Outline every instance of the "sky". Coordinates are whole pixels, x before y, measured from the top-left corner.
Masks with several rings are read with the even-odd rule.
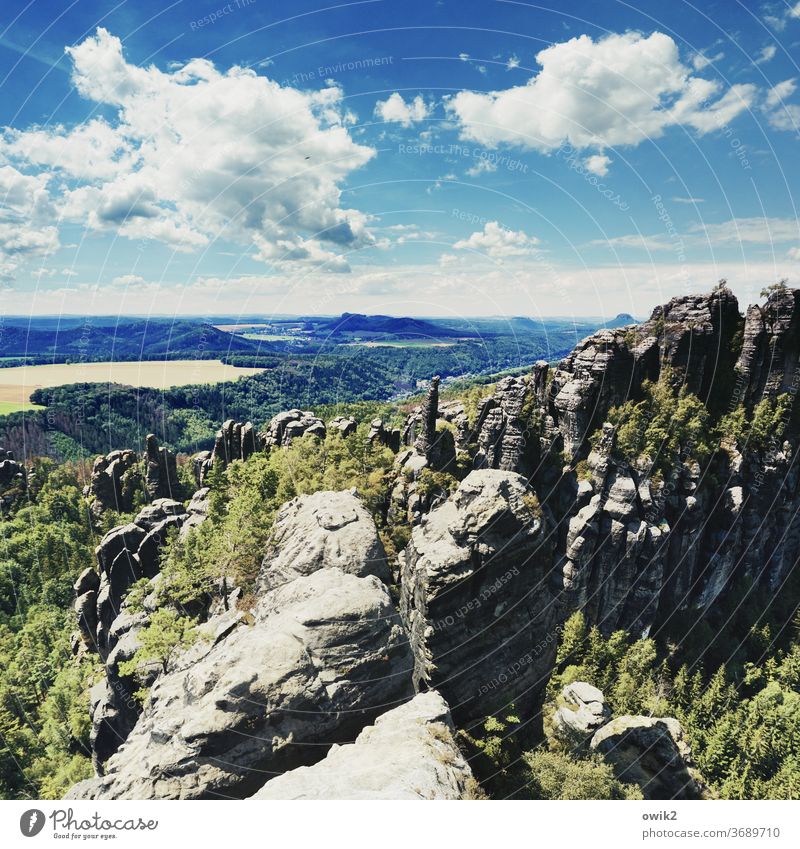
[[[779,279],[799,282],[800,238],[795,200],[799,185],[800,73],[800,2],[745,0],[533,3],[514,0],[363,0],[349,3],[264,0],[3,0],[0,16],[0,316],[15,314],[338,314],[342,311],[427,316],[643,316],[672,296],[706,291],[724,277],[744,306]]]

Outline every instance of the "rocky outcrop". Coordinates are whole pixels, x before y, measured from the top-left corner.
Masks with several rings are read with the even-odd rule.
[[[380,445],[387,447],[396,452],[400,451],[401,439],[401,432],[399,428],[388,428],[381,418],[376,418],[371,423],[367,438],[368,443]]]
[[[374,725],[364,729],[353,744],[332,747],[325,759],[310,767],[301,767],[267,782],[253,799],[384,799],[388,800],[449,799],[464,799],[475,780],[454,739],[455,731],[447,704],[436,691],[416,695],[413,700],[378,717]]]
[[[260,435],[267,449],[273,448],[286,447],[295,439],[307,434],[311,434],[323,440],[326,435],[326,427],[323,420],[315,416],[313,412],[293,409],[278,414],[272,418],[267,427]]]
[[[173,499],[180,497],[181,487],[178,478],[175,454],[167,448],[159,445],[155,435],[149,434],[146,439],[144,460],[145,478],[145,487],[151,500],[166,498]]]
[[[0,448],[0,507],[9,508],[25,491],[27,484],[27,478],[24,466],[15,460],[13,452]]]
[[[639,716],[623,716],[610,721],[595,733],[590,744],[591,749],[602,755],[613,767],[619,781],[637,784],[641,789],[645,799],[658,800],[700,799],[709,797],[708,790],[696,773],[690,750],[680,723],[675,718],[658,718]]]
[[[136,452],[129,450],[112,451],[106,456],[96,458],[93,465],[90,483],[86,489],[85,494],[95,515],[99,515],[107,509],[120,513],[132,512],[135,493],[142,491],[143,485],[140,462]]]
[[[347,417],[343,416],[338,416],[328,422],[327,429],[332,432],[338,431],[342,437],[348,437],[355,433],[357,429],[357,421],[351,416]]]
[[[251,422],[243,423],[230,419],[225,421],[216,434],[213,450],[200,452],[194,456],[193,461],[195,478],[198,486],[202,488],[209,472],[215,463],[219,463],[223,470],[234,460],[246,460],[253,454],[264,449],[264,436],[258,433]]]
[[[575,682],[564,687],[561,693],[558,707],[552,716],[552,726],[554,736],[568,746],[578,748],[587,743],[601,726],[608,722],[611,713],[600,690],[585,682]]]
[[[740,402],[750,409],[763,398],[775,399],[781,393],[788,392],[795,395],[800,387],[800,290],[779,287],[771,292],[764,306],[752,305],[746,311],[741,352],[736,366],[738,379],[734,391],[733,406]]]
[[[506,377],[499,382],[493,395],[480,403],[475,430],[477,434],[477,451],[474,462],[476,468],[490,468],[517,472],[527,477],[532,474],[538,461],[539,436],[533,416],[536,409],[535,403],[536,383],[525,377]]]
[[[377,576],[386,567],[372,520],[352,493],[320,493],[288,503],[278,516],[274,542],[263,565],[259,584],[265,589],[249,619],[228,611],[235,621],[214,624],[211,642],[202,641],[180,656],[155,681],[144,709],[122,747],[105,764],[105,775],[75,786],[71,798],[178,798],[247,797],[256,791],[269,777],[322,759],[331,744],[351,742],[365,725],[412,696],[412,659],[407,637],[386,586]],[[316,541],[304,549],[310,533]]]
[[[526,489],[525,479],[515,473],[492,470],[472,471],[448,501],[431,512],[424,523],[414,528],[409,545],[401,556],[401,614],[409,632],[415,659],[416,686],[440,689],[459,723],[485,716],[514,700],[521,710],[535,702],[550,672],[557,642],[559,613],[553,582],[553,554],[546,522]]]
[[[113,529],[105,536],[96,550],[98,569],[84,569],[74,585],[76,598],[74,606],[78,627],[73,643],[74,652],[97,651],[104,664],[105,678],[93,687],[91,694],[92,731],[91,741],[94,766],[100,772],[104,762],[117,750],[135,724],[140,710],[133,694],[140,687],[130,678],[119,675],[119,664],[132,657],[139,645],[136,636],[148,619],[141,613],[133,614],[125,610],[124,601],[130,587],[141,578],[155,578],[159,572],[159,553],[171,528],[180,528],[187,516],[182,503],[167,499],[159,499],[140,511],[133,523]]]
[[[352,491],[320,492],[306,496],[299,496],[283,506],[277,515],[269,548],[265,556],[259,580],[260,593],[264,593],[300,577],[324,568],[338,568],[344,572],[362,577],[373,575],[388,584],[390,576],[383,547],[373,520],[361,501]]]
[[[254,626],[238,628],[190,667],[158,677],[144,711],[122,748],[108,761],[106,775],[73,788],[70,798],[148,799],[246,797],[257,790],[268,774],[278,774],[321,758],[330,744],[352,740],[361,728],[389,706],[410,697],[410,658],[407,642],[386,589],[375,577],[360,578],[337,569],[324,569],[279,587],[260,601]]]

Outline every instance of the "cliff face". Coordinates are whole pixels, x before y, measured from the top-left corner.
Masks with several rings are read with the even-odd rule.
[[[778,587],[795,560],[800,529],[796,518],[800,501],[796,466],[800,338],[800,291],[778,287],[761,307],[750,307],[742,321],[734,295],[722,286],[708,295],[677,298],[654,310],[650,319],[639,326],[601,331],[585,339],[554,371],[545,398],[536,371],[516,393],[517,405],[535,405],[542,423],[539,464],[531,473],[524,459],[501,466],[525,474],[558,528],[557,564],[567,609],[581,609],[607,633],[620,627],[645,636],[657,620],[685,607],[706,611],[736,578],[745,575],[770,588]],[[744,406],[744,429],[736,439],[726,441],[710,463],[701,468],[688,445],[671,465],[658,473],[618,451],[616,429],[606,423],[610,410],[629,400],[641,401],[643,382],[667,378],[675,391],[696,394],[709,414],[709,428],[723,415]],[[783,395],[787,410],[766,443],[748,437],[754,407],[765,399],[773,402]],[[486,416],[479,431],[478,444],[495,441],[496,425]],[[487,406],[495,409],[507,402],[508,387],[502,384]],[[517,446],[513,454],[521,459],[525,452]]]

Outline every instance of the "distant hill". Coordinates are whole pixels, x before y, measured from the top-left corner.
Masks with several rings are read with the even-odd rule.
[[[605,322],[604,326],[608,328],[616,328],[639,323],[633,316],[627,313],[620,313],[614,318]]]
[[[477,333],[453,329],[437,322],[407,317],[395,317],[380,315],[371,315],[344,313],[339,317],[321,321],[316,326],[317,332],[326,332],[333,335],[352,334],[369,334],[407,338],[453,338],[476,337]]]
[[[70,321],[67,327],[53,326],[52,319],[40,322],[34,318],[6,322],[0,335],[0,357],[28,357],[38,361],[84,361],[152,359],[159,358],[189,358],[193,359],[215,357],[232,352],[256,352],[259,344],[197,321],[160,319],[122,319],[114,324],[85,321],[78,325]]]

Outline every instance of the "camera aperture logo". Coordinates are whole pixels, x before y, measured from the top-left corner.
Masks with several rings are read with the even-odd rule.
[[[20,829],[23,835],[30,837],[38,835],[43,828],[46,820],[44,813],[37,809],[31,809],[24,812],[20,818]]]
[[[98,838],[107,839],[116,837],[118,832],[145,831],[154,831],[158,826],[158,820],[145,820],[141,818],[123,818],[109,819],[96,812],[88,816],[76,815],[72,808],[56,809],[48,815],[38,809],[31,809],[24,812],[20,818],[20,832],[27,837],[33,837],[41,833],[48,819],[50,820],[54,838]]]

